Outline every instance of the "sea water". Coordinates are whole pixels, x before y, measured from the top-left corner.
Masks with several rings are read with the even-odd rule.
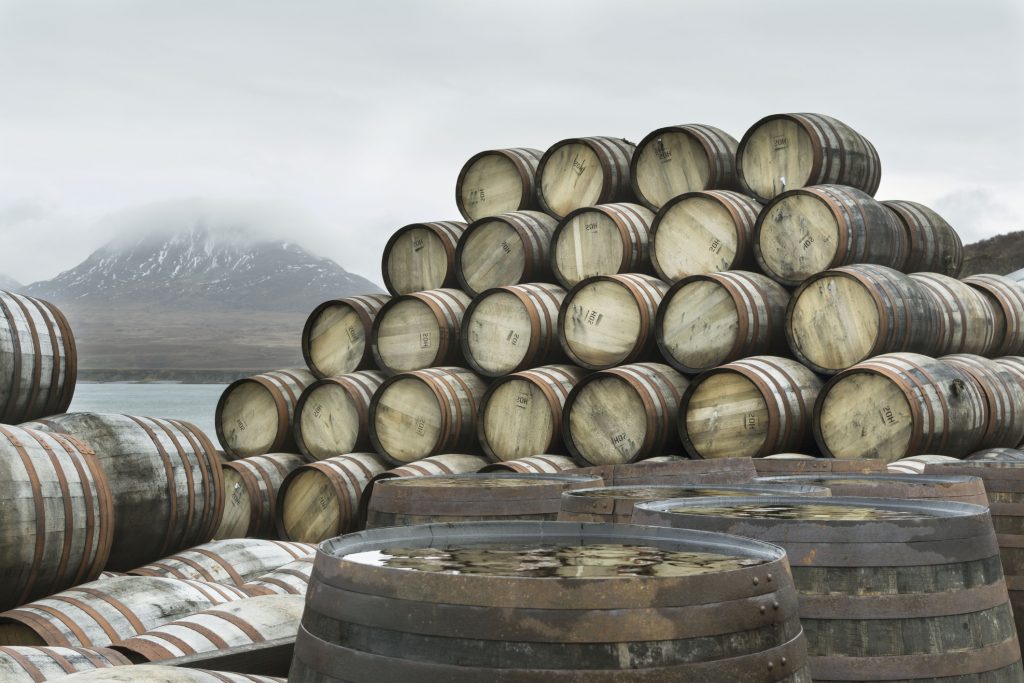
[[[185,420],[192,423],[204,431],[216,445],[217,441],[214,424],[216,405],[227,384],[133,383],[113,383],[78,383],[68,412],[86,412],[119,413],[150,417]]]

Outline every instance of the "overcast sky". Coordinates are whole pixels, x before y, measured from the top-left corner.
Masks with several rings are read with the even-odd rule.
[[[148,204],[199,198],[204,206],[224,200],[266,215],[269,229],[380,283],[380,251],[391,232],[412,221],[458,219],[453,190],[460,165],[478,150],[514,146],[545,148],[566,136],[613,135],[636,141],[655,128],[675,123],[711,123],[739,138],[752,123],[770,113],[809,111],[834,115],[872,140],[883,159],[880,199],[912,199],[939,209],[968,242],[1024,226],[1024,3],[1019,0],[877,0],[605,2],[599,0],[362,2],[299,0],[0,0],[0,271],[25,282],[48,278],[79,262]]]

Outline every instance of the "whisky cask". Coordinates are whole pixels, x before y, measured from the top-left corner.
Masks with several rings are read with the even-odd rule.
[[[647,359],[655,354],[654,323],[658,307],[668,289],[667,284],[655,278],[640,274],[619,274],[589,278],[576,285],[566,296],[559,311],[558,330],[560,344],[572,363],[588,369],[597,370]]]
[[[775,454],[753,460],[753,464],[758,476],[766,476],[796,474],[827,473],[863,473],[867,472],[882,473],[887,471],[886,464],[883,460],[875,459],[843,460],[793,453]]]
[[[242,589],[250,595],[298,595],[305,596],[307,591],[315,555],[311,554],[296,560],[258,577],[243,585]]]
[[[546,214],[536,211],[518,211],[481,219],[469,225],[459,241],[456,254],[456,272],[459,285],[471,297],[491,288],[522,283],[552,282],[550,259],[552,238],[557,221]]]
[[[44,300],[0,291],[0,423],[13,424],[41,417],[65,412],[71,402],[77,378],[77,353],[74,337],[66,318],[56,306]]]
[[[730,271],[689,276],[677,282],[668,290],[658,310],[655,325],[655,336],[662,358],[680,372],[695,374],[738,359],[764,354],[779,355],[788,354],[785,332],[787,307],[790,300],[790,294],[776,282],[760,274],[742,271]]]
[[[650,238],[651,261],[655,272],[665,281],[674,282],[691,275],[740,269],[750,269],[754,264],[752,245],[755,225],[762,206],[754,200],[740,193],[723,190],[688,192],[672,199],[659,210],[652,223]]]
[[[998,447],[994,448],[983,449],[967,456],[966,460],[997,460],[1024,461],[1024,450],[1012,448]]]
[[[782,484],[824,487],[835,497],[887,498],[901,500],[942,500],[979,505],[987,508],[989,505],[983,481],[976,476],[946,475],[900,474],[888,472],[884,473],[827,473],[760,477],[754,481],[759,484]]]
[[[382,275],[386,289],[394,296],[422,291],[457,287],[455,272],[455,255],[457,243],[466,229],[466,223],[455,221],[412,223],[395,232],[385,246],[382,258]]]
[[[1023,391],[1024,389],[1024,356],[1006,356],[994,359],[996,362],[1011,372],[1021,385]]]
[[[316,549],[310,544],[248,538],[220,540],[200,545],[132,570],[129,575],[195,580],[240,587],[252,580],[291,562],[314,553]]]
[[[224,512],[220,523],[213,537],[217,539],[246,538],[268,538],[274,535],[274,522],[278,493],[281,483],[290,472],[303,464],[304,460],[299,454],[276,453],[249,457],[221,463],[224,486]]]
[[[638,143],[631,158],[630,171],[632,185],[636,198],[649,209],[656,211],[673,198],[688,192],[721,189],[731,190],[737,187],[735,163],[738,141],[727,133],[713,126],[698,124],[687,124],[663,127],[651,132]]]
[[[988,274],[967,276],[963,281],[983,293],[993,306],[996,330],[995,337],[996,341],[990,353],[993,356],[1011,356],[1024,354],[1024,284],[1000,275]]]
[[[460,339],[463,355],[469,367],[485,377],[496,377],[540,366],[564,361],[565,357],[558,340],[558,312],[566,293],[559,285],[540,283],[502,287],[487,290],[475,297],[467,308],[463,319]]]
[[[768,201],[786,191],[813,185],[833,184],[851,186],[873,196],[878,188],[881,176],[880,158],[870,141],[844,123],[832,117],[813,113],[772,114],[757,122],[745,133],[738,146],[736,160],[738,178],[745,192],[762,201]]]
[[[538,454],[565,453],[562,437],[562,412],[567,398],[572,389],[588,372],[577,367],[566,365],[550,365],[507,375],[493,382],[482,398],[478,424],[478,436],[481,448],[489,458],[501,461],[513,460]]]
[[[747,484],[757,475],[754,463],[759,462],[748,458],[726,458],[707,460],[693,460],[672,455],[668,456],[656,456],[632,463],[586,467],[574,470],[569,473],[586,474],[595,474],[602,477],[606,486],[639,486],[668,484],[683,485]]]
[[[908,241],[908,256],[905,271],[914,273],[925,272],[937,273],[954,278],[958,276],[962,268],[964,256],[962,243],[959,236],[949,223],[933,210],[916,202],[901,200],[882,201],[883,206],[895,213],[906,230]]]
[[[622,273],[644,273],[653,272],[650,265],[649,234],[654,215],[650,210],[637,204],[618,203],[579,208],[570,213],[557,224],[551,242],[551,267],[555,279],[565,287],[570,288],[589,277]]]
[[[679,431],[683,447],[694,458],[745,457],[759,458],[776,453],[799,451],[813,446],[811,423],[813,406],[823,385],[821,379],[798,362],[774,356],[755,356],[727,364],[704,373],[692,380],[681,398],[679,414]]]
[[[904,228],[895,215],[865,193],[855,188],[836,185],[820,185],[786,192],[773,199],[760,213],[755,226],[754,255],[761,270],[781,284],[795,287],[811,276],[839,266],[867,263],[903,270],[906,264],[908,241]]]
[[[371,333],[371,346],[378,368],[388,375],[440,365],[461,363],[459,340],[463,316],[471,298],[458,289],[440,289],[413,293],[392,298],[381,310],[374,321]]]
[[[462,167],[457,180],[455,194],[458,211],[469,222],[485,217],[515,211],[536,209],[536,171],[543,152],[532,148],[510,148],[484,151],[473,155]]]
[[[294,427],[294,439],[298,449],[309,462],[347,453],[369,450],[371,446],[367,427],[369,403],[373,394],[385,380],[385,375],[377,371],[361,371],[317,380],[304,390],[295,408]]]
[[[286,683],[284,678],[254,674],[207,670],[175,665],[140,664],[135,666],[82,672],[67,677],[68,683]]]
[[[538,202],[543,211],[557,218],[562,218],[577,208],[624,201],[633,201],[629,166],[635,147],[630,141],[611,137],[587,137],[566,139],[555,144],[545,152],[537,168]]]
[[[222,394],[216,408],[215,423],[218,439],[227,457],[231,459],[275,452],[297,452],[292,433],[294,408],[301,394],[316,378],[304,368],[273,371],[238,380],[229,385]]]
[[[927,466],[934,464],[960,462],[961,458],[956,458],[949,456],[924,454],[926,455],[911,456],[889,463],[886,468],[890,472],[896,474],[922,474]],[[848,462],[846,461],[833,461],[836,462]]]
[[[371,346],[367,341],[370,337],[373,321],[383,305],[391,298],[386,295],[366,295],[326,301],[315,308],[306,321],[302,334],[302,352],[308,368],[318,379],[375,367]]]
[[[8,683],[35,683],[62,678],[72,673],[132,664],[128,658],[114,650],[103,648],[94,649],[38,646],[0,647],[0,679]]]
[[[914,273],[909,276],[921,286],[922,290],[928,295],[937,314],[938,327],[934,355],[943,355],[960,353],[988,355],[995,346],[996,321],[995,313],[990,303],[982,294],[963,282],[937,273]]]
[[[965,372],[976,381],[982,390],[988,409],[988,421],[980,444],[981,448],[1006,447],[1017,446],[1024,441],[1024,391],[1011,371],[996,362],[980,356],[967,354],[957,354],[942,357],[938,360],[954,365]]]
[[[576,469],[577,465],[572,459],[565,455],[542,454],[488,464],[480,469],[480,473],[499,472],[538,474],[551,474]]]

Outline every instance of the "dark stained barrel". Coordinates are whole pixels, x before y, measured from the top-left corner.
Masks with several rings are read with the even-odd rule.
[[[0,679],[8,683],[35,683],[62,678],[72,673],[132,664],[128,658],[114,650],[103,648],[96,649],[35,646],[0,647]]]
[[[74,337],[66,318],[57,307],[46,301],[0,290],[0,423],[12,424],[66,411],[72,399],[77,377],[77,353]]]
[[[493,463],[489,463],[480,469],[480,473],[497,472],[545,474],[551,474],[569,470],[578,469],[576,464],[569,456],[550,454],[542,454]]]
[[[459,289],[438,289],[394,297],[383,307],[375,319],[371,332],[372,351],[378,368],[387,375],[442,365],[460,364],[462,360],[459,337],[463,316],[472,299]]]
[[[787,552],[799,597],[800,618],[807,635],[811,671],[814,681],[911,681],[974,680],[1015,681],[1024,677],[997,541],[987,509],[966,503],[850,498],[813,499],[797,497],[682,499],[638,504],[635,509],[633,523],[729,533],[779,544]]]
[[[555,279],[566,288],[570,288],[589,277],[622,273],[653,273],[650,262],[649,235],[654,214],[643,206],[627,203],[618,203],[586,207],[575,210],[559,221],[552,237],[551,252],[551,267]]]
[[[754,480],[757,484],[783,484],[827,487],[835,497],[888,498],[903,500],[945,500],[989,507],[983,482],[979,477],[956,475],[935,475],[880,473],[834,473],[760,477]]]
[[[227,387],[222,394],[216,408],[215,423],[218,440],[229,459],[275,452],[297,452],[292,433],[294,409],[302,393],[316,378],[304,368],[273,371],[238,380]]]
[[[314,553],[314,547],[310,544],[258,539],[229,539],[210,542],[178,553],[132,570],[130,575],[196,580],[241,587],[248,582],[293,561]]]
[[[455,272],[455,255],[457,243],[467,227],[465,223],[454,221],[412,223],[395,232],[384,247],[382,259],[382,275],[387,290],[393,295],[409,294],[413,292],[458,287]]]
[[[990,353],[994,356],[1011,356],[1024,354],[1024,283],[1018,282],[1001,275],[989,274],[977,274],[965,278],[962,280],[984,294],[991,304],[996,318],[996,327],[995,342]]]
[[[536,171],[543,152],[532,148],[509,148],[483,151],[474,155],[463,165],[457,180],[455,194],[457,207],[464,218],[471,222],[480,218],[509,212],[536,208]]]
[[[663,127],[651,132],[638,143],[632,156],[630,165],[632,186],[637,199],[650,209],[656,211],[671,199],[687,192],[720,189],[732,190],[737,186],[735,163],[738,141],[727,133],[715,127],[701,124],[686,124]]]
[[[901,200],[882,201],[885,207],[895,213],[906,230],[908,238],[908,256],[905,268],[907,272],[915,273],[926,272],[937,273],[956,278],[962,269],[964,256],[962,243],[959,236],[949,223],[933,210],[916,202]]]
[[[675,456],[656,456],[638,462],[580,468],[569,472],[575,474],[594,474],[602,477],[606,486],[633,486],[666,484],[683,485],[695,485],[746,484],[758,475],[751,458],[726,458],[706,460],[692,460]]]
[[[996,362],[978,355],[956,354],[939,358],[944,362],[954,365],[972,377],[982,389],[988,408],[988,421],[980,446],[983,448],[1016,446],[1024,442],[1024,390],[1011,370]]]
[[[542,210],[557,218],[562,218],[577,208],[633,200],[630,178],[630,161],[636,145],[626,140],[610,137],[587,137],[562,140],[549,148],[542,157],[537,170],[537,198]]]
[[[361,371],[317,380],[304,390],[295,408],[294,423],[294,440],[300,452],[311,462],[343,454],[371,449],[367,424],[370,399],[385,379],[385,375],[377,371]]]
[[[763,476],[821,473],[885,473],[887,470],[885,461],[877,459],[844,460],[791,453],[771,455],[753,460],[753,465],[758,475]]]
[[[303,356],[308,367],[315,377],[320,378],[374,368],[375,365],[369,340],[374,318],[390,297],[381,293],[326,301],[315,308],[308,317],[303,329],[301,341]]]
[[[704,683],[748,680],[806,683],[803,636],[796,614],[796,596],[783,554],[777,547],[749,539],[618,525],[535,523],[475,523],[372,530],[328,542],[318,554],[314,581],[295,647],[290,683],[325,683],[341,676],[360,681],[442,680],[447,681],[582,681],[628,683],[659,680]]]
[[[281,483],[290,472],[303,464],[303,457],[297,454],[279,453],[248,457],[222,463],[225,506],[221,521],[213,537],[218,539],[257,537],[271,537],[274,533],[274,522],[278,493]]]
[[[934,354],[939,355],[962,353],[989,355],[997,343],[995,311],[984,295],[968,285],[951,277],[935,273],[913,273],[909,277],[915,281],[929,297],[936,312],[938,325]]]
[[[555,219],[540,211],[517,211],[480,219],[469,225],[459,241],[456,253],[456,273],[459,285],[468,295],[474,296],[490,288],[526,283],[552,282],[550,255],[552,237],[557,223]]]

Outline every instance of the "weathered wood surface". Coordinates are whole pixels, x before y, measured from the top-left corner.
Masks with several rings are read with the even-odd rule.
[[[980,274],[967,277],[962,280],[984,294],[992,305],[996,320],[995,342],[990,353],[994,356],[1011,356],[1024,354],[1024,283],[1015,281],[1001,275],[987,274]]]
[[[456,254],[456,273],[459,286],[471,297],[491,288],[524,283],[553,282],[551,271],[551,240],[558,221],[546,214],[538,211],[517,211],[479,219],[468,226],[458,243]]]
[[[999,341],[996,337],[996,311],[984,295],[961,281],[936,273],[914,273],[910,276],[928,296],[937,315],[937,333],[933,351],[934,355],[960,354],[958,353],[989,355]]]
[[[0,679],[6,683],[39,683],[64,677],[72,673],[132,664],[125,656],[113,650],[102,648],[93,649],[37,646],[0,647]]]
[[[693,460],[677,456],[668,455],[651,457],[637,462],[621,464],[586,467],[575,470],[569,473],[586,473],[595,474],[603,478],[606,486],[633,486],[667,484],[740,484],[749,483],[757,474],[754,461],[749,458],[726,458],[706,460]]]
[[[758,476],[765,476],[785,474],[838,473],[864,473],[868,472],[883,473],[887,471],[886,464],[882,459],[871,459],[844,460],[792,453],[780,453],[753,460],[753,465],[757,472]]]
[[[701,124],[686,124],[663,127],[651,132],[638,143],[631,159],[631,180],[634,193],[639,201],[650,209],[656,211],[673,198],[688,192],[720,189],[731,190],[737,187],[735,164],[738,141],[727,133],[715,127]]]
[[[766,484],[787,484],[826,487],[834,497],[852,497],[885,498],[901,500],[943,500],[980,505],[987,508],[989,504],[983,481],[979,477],[959,475],[924,475],[920,473],[897,473],[888,471],[883,473],[824,473],[760,477],[754,482]]]
[[[304,390],[295,408],[294,429],[294,439],[299,450],[307,460],[313,461],[348,453],[371,449],[368,427],[369,404],[373,394],[384,381],[385,375],[378,371],[361,371],[318,380]]]
[[[635,148],[634,144],[623,139],[608,137],[568,138],[555,144],[544,153],[537,170],[538,201],[543,211],[557,218],[562,218],[577,208],[624,201],[633,201],[630,177],[630,161]]]
[[[908,254],[905,270],[912,273],[929,272],[956,278],[962,269],[964,256],[962,243],[959,236],[949,223],[933,210],[916,202],[901,200],[882,201],[882,205],[896,214],[907,231],[908,241]]]
[[[898,474],[922,474],[927,466],[933,464],[960,462],[961,458],[956,458],[949,456],[923,454],[925,455],[912,456],[889,463],[886,467],[886,471]],[[835,462],[858,462],[856,461],[832,461]]]
[[[368,342],[374,320],[381,308],[391,298],[386,295],[366,295],[326,301],[312,311],[303,328],[301,344],[304,358],[309,369],[318,379],[375,367],[371,348]]]
[[[589,277],[622,273],[653,273],[650,263],[649,236],[654,213],[639,204],[617,203],[586,207],[575,210],[559,221],[552,238],[551,251],[551,268],[555,279],[565,287],[570,288]]]
[[[304,543],[246,538],[220,540],[200,545],[132,570],[130,575],[197,580],[241,587],[249,581],[303,557],[312,555],[315,551],[314,546]]]
[[[538,208],[536,201],[536,171],[543,152],[532,148],[507,148],[480,152],[471,157],[462,167],[457,180],[455,194],[457,207],[467,222],[508,212]]]
[[[297,595],[305,595],[307,590],[315,555],[311,554],[284,565],[268,573],[255,578],[246,583],[241,587],[247,594],[254,595],[286,594]]]
[[[980,444],[981,448],[1008,447],[1016,446],[1024,441],[1024,389],[1012,372],[996,362],[980,356],[967,354],[955,354],[941,357],[941,361],[955,365],[975,380],[982,390],[988,409],[988,421]]]
[[[226,387],[216,407],[215,423],[218,439],[226,455],[231,459],[274,452],[297,452],[292,433],[294,409],[301,394],[316,378],[305,369],[295,368],[268,372],[239,380]]]
[[[214,534],[215,539],[258,537],[268,538],[274,534],[274,520],[279,487],[287,474],[304,463],[303,458],[299,454],[278,453],[247,457],[221,464],[224,483],[224,512],[220,523]]]
[[[455,252],[458,241],[466,229],[466,224],[458,221],[441,221],[409,224],[395,232],[384,247],[382,259],[382,275],[385,286],[392,295],[408,294],[420,291],[457,287],[455,272]]]
[[[495,472],[550,474],[576,469],[578,465],[569,457],[564,455],[542,454],[487,464],[478,471],[482,473]]]
[[[135,666],[78,673],[68,676],[66,680],[70,683],[286,683],[285,678],[246,673],[239,673],[223,670],[209,670],[188,668],[184,665],[179,666],[150,664],[140,664]],[[227,657],[208,659],[212,664],[222,661],[230,666],[236,661]],[[275,657],[285,656],[286,647],[274,653]],[[248,654],[250,659],[254,659],[254,654]]]
[[[439,289],[412,293],[392,298],[381,310],[374,321],[371,333],[371,347],[378,368],[387,375],[447,364],[461,364],[460,331],[464,312],[472,299],[459,289]]]

